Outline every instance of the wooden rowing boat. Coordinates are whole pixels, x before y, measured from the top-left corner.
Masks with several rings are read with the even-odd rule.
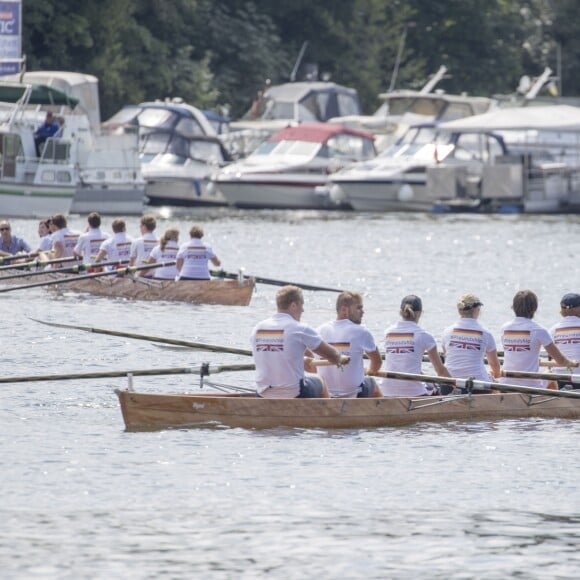
[[[156,394],[140,393],[127,390],[116,390],[127,430],[174,428],[214,425],[248,428],[296,427],[301,428],[365,428],[407,425],[420,422],[463,421],[492,420],[533,417],[574,419],[580,417],[580,399],[564,398],[516,393],[489,394],[415,398],[391,397],[368,399],[265,399],[250,395],[228,394],[201,395],[197,394]]]
[[[250,302],[255,285],[253,280],[240,284],[237,280],[180,281],[125,277],[121,278],[105,277],[66,283],[66,285],[53,287],[60,291],[65,290],[88,293],[99,296],[125,298],[139,300],[162,300],[186,302],[196,304],[203,304],[247,306]]]

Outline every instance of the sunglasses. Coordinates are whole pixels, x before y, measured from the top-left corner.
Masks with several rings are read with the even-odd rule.
[[[10,231],[11,228],[9,227],[0,227],[0,231]]]

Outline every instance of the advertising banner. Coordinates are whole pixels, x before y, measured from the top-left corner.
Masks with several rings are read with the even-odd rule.
[[[0,75],[15,74],[20,72],[22,51],[21,19],[21,0],[15,0],[11,1],[0,1]]]

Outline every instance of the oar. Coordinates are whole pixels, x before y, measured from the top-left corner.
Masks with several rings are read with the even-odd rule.
[[[509,378],[523,378],[538,379],[556,381],[565,381],[574,384],[580,385],[580,375],[578,374],[545,373],[502,370],[502,376]]]
[[[106,266],[115,266],[127,264],[127,260],[82,264],[78,264],[73,266],[69,266],[55,270],[41,270],[17,274],[12,274],[8,276],[0,276],[0,283],[6,280],[21,278],[27,278],[54,273],[62,274],[63,273],[76,273],[86,271],[95,268],[100,268]]]
[[[0,259],[0,264],[4,264],[12,261],[18,259],[26,259],[37,256],[40,252],[29,252],[31,253],[16,254],[8,256],[1,256]]]
[[[0,266],[0,271],[7,270],[22,269],[43,268],[51,264],[56,264],[68,262],[73,261],[79,261],[82,259],[79,257],[73,256],[71,257],[67,257],[45,260],[34,260],[18,264],[13,264],[5,266]]]
[[[246,275],[245,274],[241,276],[245,279],[253,278],[256,282],[266,284],[280,286],[293,285],[303,289],[310,290],[326,291],[340,293],[344,290],[334,288],[287,281],[261,277],[258,276]],[[222,270],[211,270],[210,273],[213,277],[232,279],[238,279],[240,275],[236,273],[226,272]]]
[[[72,329],[107,335],[161,343],[184,347],[197,350],[235,354],[247,356],[252,356],[251,350],[210,344],[186,341],[178,339],[165,338],[112,330],[83,326],[72,325],[60,323],[54,323],[31,318],[30,319],[39,323],[54,327]]]
[[[517,392],[535,395],[543,395],[553,397],[557,397],[580,398],[580,393],[563,390],[562,391],[524,386],[476,380],[444,377],[389,371],[378,371],[372,375],[386,378],[448,384],[457,387],[464,388],[471,388],[487,390],[494,390],[506,392]]]
[[[96,372],[69,374],[40,375],[7,377],[0,378],[0,383],[13,383],[47,381],[54,381],[84,379],[96,379],[122,377],[129,376],[155,376],[162,375],[193,374],[205,376],[225,372],[235,372],[255,369],[254,364],[237,364],[233,365],[222,365],[216,366],[204,365],[199,368],[184,367],[178,368],[145,369],[133,370]]]
[[[129,266],[107,271],[94,273],[83,275],[79,275],[66,278],[62,278],[25,285],[9,286],[5,288],[0,288],[0,293],[37,287],[54,285],[59,284],[63,284],[107,276],[124,275],[133,273],[137,271],[170,266],[175,265],[176,261],[170,261],[150,264],[139,266]]]

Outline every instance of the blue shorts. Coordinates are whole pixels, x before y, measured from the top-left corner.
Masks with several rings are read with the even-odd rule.
[[[361,391],[357,394],[357,398],[369,398],[373,396],[378,391],[378,386],[375,380],[371,377],[365,377],[360,387]]]
[[[324,389],[323,384],[320,378],[315,376],[308,376],[303,378],[300,382],[300,393],[297,398],[321,398]]]

